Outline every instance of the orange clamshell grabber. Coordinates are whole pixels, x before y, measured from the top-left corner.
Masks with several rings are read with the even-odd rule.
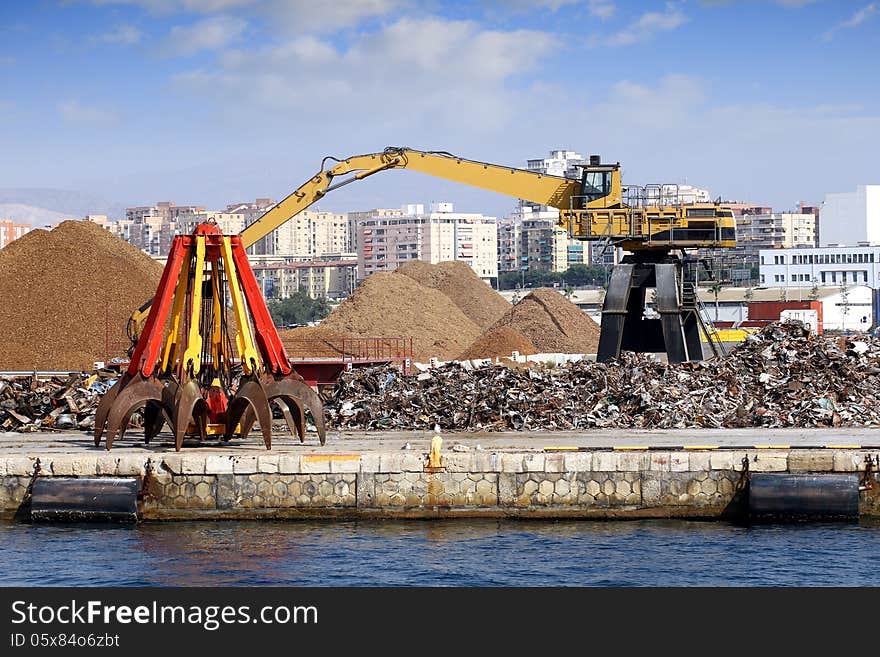
[[[266,448],[271,449],[272,403],[280,409],[291,430],[305,440],[305,414],[310,413],[322,445],[326,437],[322,404],[316,392],[292,369],[238,235],[224,235],[214,223],[202,223],[189,235],[175,236],[149,315],[133,352],[128,369],[101,400],[97,410],[94,437],[97,447],[105,433],[108,451],[117,437],[122,438],[134,412],[143,407],[146,443],[169,424],[174,434],[176,449],[180,451],[185,435],[220,436],[226,441],[236,434],[244,438],[258,421]],[[216,377],[228,388],[238,379],[237,389],[229,400],[226,426],[208,422],[208,408],[202,393]]]

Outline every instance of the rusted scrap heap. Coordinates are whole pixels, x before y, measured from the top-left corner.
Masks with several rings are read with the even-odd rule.
[[[330,424],[338,429],[430,429],[436,424],[446,430],[564,430],[598,428],[772,427],[857,426],[880,425],[880,340],[865,339],[851,340],[812,336],[800,323],[774,324],[751,336],[724,359],[665,365],[642,354],[625,353],[619,361],[606,364],[585,360],[550,369],[514,368],[498,365],[470,368],[457,362],[407,378],[391,367],[345,372],[335,388],[333,401],[325,407]]]
[[[58,430],[93,429],[95,413],[101,394],[114,383],[115,373],[97,372],[91,375],[79,374],[41,378],[30,376],[0,376],[0,431],[32,432],[42,430]]]

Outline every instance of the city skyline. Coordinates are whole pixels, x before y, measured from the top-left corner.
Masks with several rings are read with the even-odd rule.
[[[877,50],[878,3],[791,0],[740,2],[628,2],[605,0],[524,0],[482,3],[377,1],[322,4],[274,0],[49,0],[3,3],[0,72],[8,82],[0,97],[0,116],[6,126],[0,187],[69,189],[102,196],[122,206],[142,205],[165,199],[214,207],[258,197],[283,198],[317,170],[323,157],[377,151],[390,144],[451,151],[469,158],[519,167],[557,147],[623,163],[625,182],[688,182],[723,198],[787,208],[874,182],[873,154],[880,144],[877,72],[869,54]],[[512,209],[513,199],[409,172],[393,172],[344,189],[320,205],[323,210],[341,212],[449,199],[462,209],[501,217]]]

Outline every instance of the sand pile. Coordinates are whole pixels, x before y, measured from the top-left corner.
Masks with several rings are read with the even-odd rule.
[[[440,291],[452,300],[468,318],[481,328],[487,328],[493,324],[506,312],[511,308],[511,304],[478,277],[471,267],[460,261],[448,261],[433,265],[422,261],[414,260],[398,268],[397,273],[406,275],[425,287]]]
[[[280,332],[286,346],[299,338],[340,336],[361,337],[413,337],[413,355],[418,358],[437,357],[441,359],[454,359],[479,336],[480,328],[463,313],[449,297],[435,289],[424,287],[408,276],[397,273],[377,272],[369,277],[318,326],[319,331],[297,330]]]
[[[490,329],[509,327],[515,329],[535,346],[539,353],[597,353],[600,326],[587,315],[555,290],[547,288],[540,288],[533,291],[506,312]]]
[[[488,330],[481,335],[459,356],[460,360],[493,358],[502,357],[509,357],[513,351],[517,351],[522,355],[529,355],[537,353],[535,345],[518,331],[509,326],[500,326]]]
[[[101,361],[114,354],[106,353],[106,341],[119,345],[126,344],[125,326],[131,312],[154,295],[163,267],[144,253],[98,226],[87,221],[65,221],[52,231],[34,230],[0,251],[0,332],[3,347],[0,351],[0,370],[91,370],[94,361]]]

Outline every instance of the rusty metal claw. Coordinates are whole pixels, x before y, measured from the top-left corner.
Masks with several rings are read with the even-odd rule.
[[[298,435],[301,443],[305,443],[305,427],[304,414],[302,409],[296,401],[288,397],[274,397],[271,401],[275,402],[283,414],[285,421],[292,436]]]
[[[253,410],[259,423],[265,444],[267,449],[271,449],[271,414],[266,393],[258,380],[252,379],[243,382],[228,406],[226,430],[224,440],[229,440],[249,407]],[[244,431],[241,436],[245,437]]]
[[[145,378],[139,373],[118,394],[112,403],[107,420],[106,449],[110,450],[118,432],[122,435],[131,415],[136,409],[150,401],[161,402],[164,386],[159,380],[153,377]]]
[[[195,380],[191,380],[179,387],[175,397],[175,403],[173,409],[173,429],[175,437],[175,445],[176,451],[180,451],[186,432],[191,420],[195,420],[199,430],[201,439],[206,440],[206,424],[207,406],[202,396],[201,390]]]
[[[100,401],[96,410],[94,430],[94,437],[95,447],[99,447],[101,438],[110,412],[114,402],[123,388],[131,381],[132,377],[126,373],[109,389],[105,392]]]
[[[172,415],[169,408],[165,404],[163,399],[163,402],[155,402],[151,401],[147,402],[144,412],[144,422],[145,444],[148,444],[161,430],[166,423],[173,428],[173,422]]]
[[[256,416],[250,405],[248,405],[239,422],[240,431],[239,433],[240,437],[247,437],[250,433],[256,421]]]
[[[326,439],[326,430],[323,413],[323,406],[317,393],[299,377],[289,376],[281,379],[273,380],[265,385],[267,396],[270,400],[278,398],[283,399],[292,412],[294,406],[298,408],[300,414],[304,419],[304,409],[308,410],[311,415],[319,436],[320,443],[324,446]],[[304,436],[304,428],[300,436]]]

